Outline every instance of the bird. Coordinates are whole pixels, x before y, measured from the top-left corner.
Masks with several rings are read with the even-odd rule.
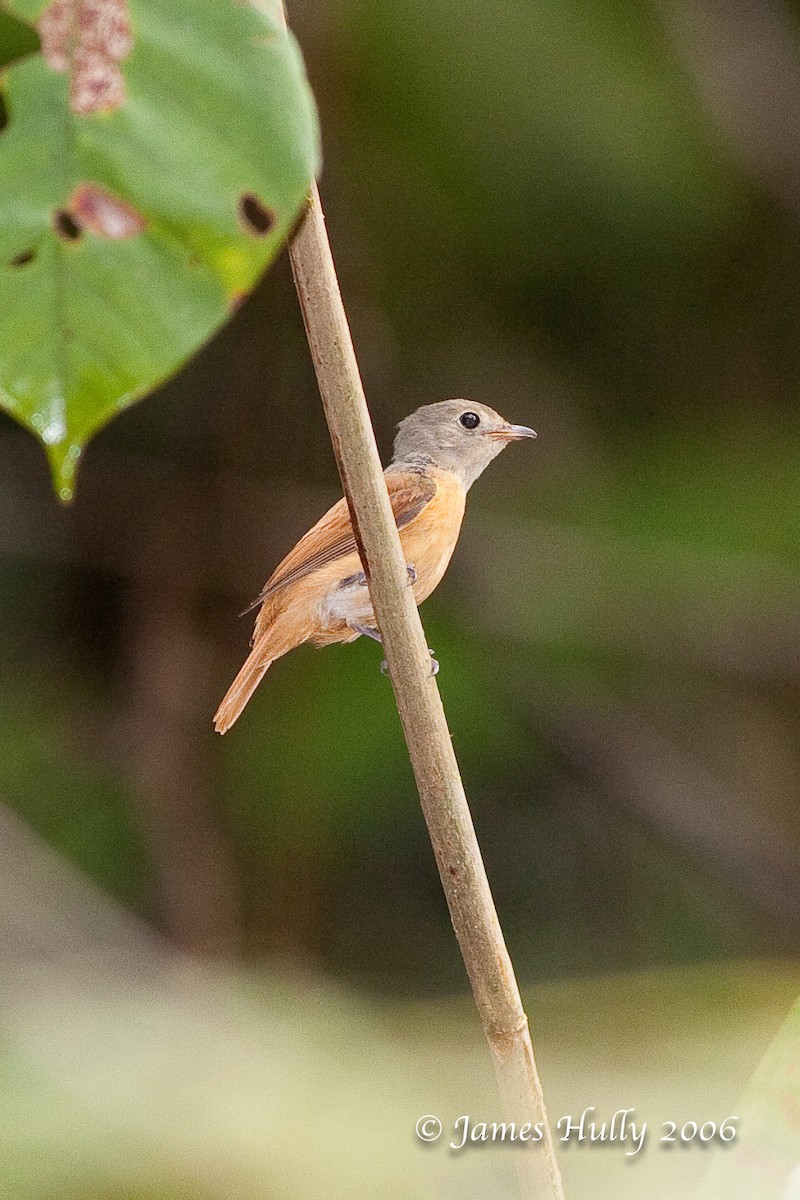
[[[512,441],[537,437],[534,429],[510,423],[488,406],[459,398],[423,405],[399,423],[392,459],[384,475],[406,562],[409,582],[418,605],[431,594],[443,577],[459,538],[468,490],[493,459]],[[248,656],[213,717],[216,731],[223,734],[235,723],[271,664],[297,646],[308,643],[318,647],[354,641],[362,635],[381,641],[346,501],[342,498],[310,529],[280,563],[248,611],[260,607]]]

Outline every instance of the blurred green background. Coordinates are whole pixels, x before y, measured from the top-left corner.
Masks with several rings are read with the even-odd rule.
[[[423,616],[505,934],[521,979],[553,985],[619,971],[798,956],[800,937],[798,431],[800,255],[800,19],[796,4],[506,0],[491,6],[444,0],[300,0],[290,8],[321,112],[328,224],[380,445],[388,457],[395,424],[416,405],[449,396],[473,397],[539,430],[535,445],[511,449],[473,489],[459,551]],[[42,452],[10,419],[0,419],[0,797],[52,845],[186,952],[258,966],[290,960],[390,1001],[464,991],[465,984],[377,646],[298,651],[275,666],[231,735],[217,739],[210,718],[246,651],[251,618],[237,618],[279,559],[340,491],[285,254],[229,325],[173,382],[106,428],[87,452],[73,508],[55,506]]]

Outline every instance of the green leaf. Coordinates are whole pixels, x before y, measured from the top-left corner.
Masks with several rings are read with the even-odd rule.
[[[285,241],[317,165],[317,128],[313,103],[295,43],[263,6],[232,0],[51,0],[16,0],[5,7],[40,30],[43,52],[12,65],[0,79],[9,121],[0,136],[0,403],[45,444],[61,499],[71,499],[77,463],[85,443],[105,422],[173,373],[229,316]]]

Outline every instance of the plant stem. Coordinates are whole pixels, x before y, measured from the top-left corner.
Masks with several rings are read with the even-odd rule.
[[[541,1122],[543,1139],[515,1154],[524,1196],[533,1200],[563,1200],[563,1192],[525,1014],[491,894],[420,619],[408,580],[398,532],[394,521],[325,226],[318,190],[313,184],[308,209],[290,245],[292,269],[335,454],[365,570],[421,802],[451,916],[494,1063],[507,1118],[519,1124]]]

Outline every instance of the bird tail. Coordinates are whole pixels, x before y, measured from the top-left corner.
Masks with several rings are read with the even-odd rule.
[[[214,723],[217,733],[224,734],[236,721],[274,659],[264,659],[254,648],[234,680],[215,714]]]
[[[306,620],[298,621],[296,613],[287,610],[272,619],[272,614],[262,609],[256,628],[252,650],[227,692],[214,717],[215,728],[221,734],[226,732],[237,720],[266,672],[272,663],[292,649],[308,640],[310,631]]]

